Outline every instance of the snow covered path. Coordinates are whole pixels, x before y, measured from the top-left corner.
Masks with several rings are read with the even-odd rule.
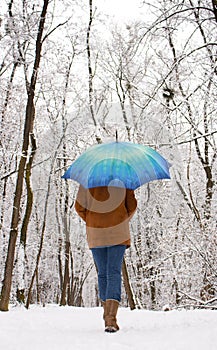
[[[204,310],[192,311],[179,311],[159,312],[140,310],[136,310],[132,311],[124,308],[119,309],[118,318],[121,330],[114,334],[108,334],[103,332],[102,312],[101,308],[88,308],[60,307],[51,305],[44,308],[33,306],[28,311],[23,308],[12,308],[10,312],[0,313],[0,349],[5,350],[91,350],[126,350],[130,349],[135,350],[217,350],[217,311]]]

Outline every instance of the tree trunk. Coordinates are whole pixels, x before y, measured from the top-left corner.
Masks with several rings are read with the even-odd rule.
[[[64,228],[66,232],[65,233],[65,265],[63,283],[61,297],[60,305],[64,307],[67,303],[68,298],[67,297],[67,292],[69,291],[70,285],[69,265],[70,259],[70,245],[68,229],[67,229],[67,224],[63,224],[66,225]]]
[[[90,35],[92,24],[93,19],[93,15],[92,0],[89,0],[89,20],[86,37],[86,44],[88,63],[88,84],[89,102],[89,106],[91,115],[94,125],[96,128],[96,133],[95,135],[97,143],[102,143],[102,141],[100,135],[98,135],[97,124],[97,122],[94,110],[93,101],[94,88],[93,87],[93,71],[91,61],[91,56],[90,39]]]
[[[216,0],[212,0],[213,10],[215,17],[216,23],[217,21],[217,1]]]
[[[32,74],[31,78],[31,82],[28,91],[28,96],[26,108],[26,113],[23,138],[22,153],[19,164],[13,206],[10,235],[8,247],[8,251],[5,266],[4,278],[2,287],[0,305],[0,311],[8,311],[9,302],[12,282],[12,277],[14,261],[16,243],[17,239],[20,210],[21,199],[23,190],[23,184],[25,168],[28,154],[29,142],[30,134],[32,133],[35,115],[35,108],[34,103],[35,89],[37,78],[37,74],[40,62],[42,45],[42,36],[44,28],[46,14],[49,0],[44,0],[43,8],[41,13],[37,37],[36,44],[36,49],[34,65]]]
[[[150,270],[149,274],[151,279],[149,283],[150,289],[151,306],[151,310],[152,309],[154,310],[156,306],[156,289],[154,275],[155,277],[155,269],[153,266]]]
[[[25,252],[27,235],[28,226],[30,219],[32,211],[33,201],[33,192],[31,186],[31,171],[34,157],[36,150],[36,142],[33,132],[30,136],[31,140],[31,152],[28,163],[26,167],[26,172],[25,179],[27,192],[27,196],[26,209],[22,225],[20,239],[20,244],[19,249],[24,254],[18,254],[18,263],[19,269],[18,273],[17,292],[17,301],[20,303],[25,303],[25,277],[26,255],[26,250]]]
[[[132,310],[136,309],[136,304],[134,296],[132,290],[129,280],[129,277],[125,260],[124,258],[122,268],[122,272],[124,284],[130,307],[131,311]]]

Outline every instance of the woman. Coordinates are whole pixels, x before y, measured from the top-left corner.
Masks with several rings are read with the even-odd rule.
[[[117,324],[116,317],[119,304],[121,297],[121,269],[124,255],[126,248],[130,246],[130,240],[129,221],[133,215],[137,206],[137,202],[135,198],[134,191],[123,188],[113,187],[98,187],[87,189],[80,186],[75,204],[75,208],[78,214],[86,222],[86,228],[88,245],[92,252],[97,269],[98,277],[99,294],[104,310],[105,332],[116,332],[119,328]]]

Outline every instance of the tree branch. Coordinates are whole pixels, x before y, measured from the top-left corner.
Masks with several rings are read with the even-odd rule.
[[[42,44],[55,30],[64,25],[69,21],[71,17],[70,17],[64,22],[59,24],[55,27],[49,32],[45,35],[42,41]]]

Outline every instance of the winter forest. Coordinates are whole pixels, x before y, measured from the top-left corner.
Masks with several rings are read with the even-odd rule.
[[[216,186],[217,170],[217,119],[216,112],[217,90],[216,70],[217,36],[217,0],[134,1],[136,10],[131,17],[122,15],[108,13],[103,6],[107,1],[93,0],[34,0],[2,0],[0,18],[0,241],[0,311],[7,311],[10,304],[23,304],[28,308],[33,304],[53,304],[88,307],[99,305],[96,269],[86,241],[85,226],[74,210],[74,202],[78,187],[77,182],[61,179],[62,174],[76,158],[91,145],[114,140],[117,130],[119,140],[145,144],[159,151],[172,165],[170,169],[171,180],[154,181],[136,190],[138,205],[137,211],[131,222],[131,248],[127,250],[123,265],[122,306],[152,310],[160,310],[168,306],[173,309],[186,308],[217,308],[217,190]]]

